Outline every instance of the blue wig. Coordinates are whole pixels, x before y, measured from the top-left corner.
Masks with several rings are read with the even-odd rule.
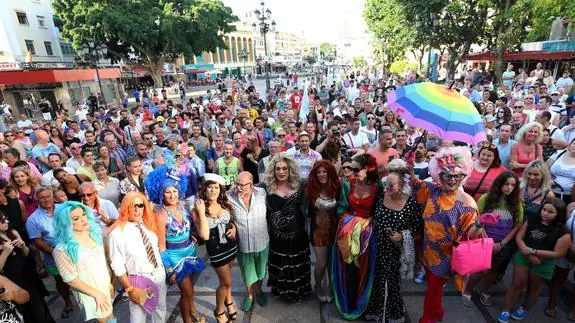
[[[74,234],[72,220],[69,213],[78,208],[81,208],[87,216],[89,235],[98,245],[102,245],[102,234],[100,226],[96,221],[92,210],[84,204],[73,201],[68,201],[57,207],[53,221],[54,232],[57,243],[63,245],[65,251],[71,259],[73,263],[77,263],[78,259],[78,251],[79,245]]]
[[[180,175],[176,169],[165,166],[155,168],[155,169],[147,175],[144,183],[147,191],[149,200],[159,206],[163,206],[163,201],[164,191],[169,187],[175,187],[178,191],[179,195],[179,199],[184,199],[188,189],[188,181],[187,177]]]

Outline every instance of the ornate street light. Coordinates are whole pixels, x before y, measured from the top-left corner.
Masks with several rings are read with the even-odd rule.
[[[94,65],[96,70],[96,76],[97,76],[100,93],[104,102],[104,105],[107,105],[105,95],[103,91],[99,74],[98,63],[99,60],[107,56],[107,47],[105,44],[97,43],[92,40],[88,40],[87,44],[80,45],[77,50],[78,55],[82,61],[90,63]]]
[[[268,54],[267,51],[267,47],[266,34],[269,32],[275,32],[276,24],[273,20],[269,23],[271,19],[271,11],[268,7],[266,10],[265,5],[263,0],[260,4],[260,9],[256,9],[254,12],[258,21],[259,21],[257,25],[255,22],[252,25],[254,32],[259,32],[263,38],[264,42],[264,50],[266,59],[264,62],[264,66],[266,73],[266,93],[270,88],[270,77],[269,73],[270,67],[270,62],[267,61]]]
[[[416,15],[416,27],[419,28],[423,26],[429,31],[429,50],[427,68],[427,79],[431,79],[432,75],[431,68],[432,46],[432,42],[433,32],[440,26],[441,20],[439,16],[435,13],[432,12],[427,15],[419,16],[421,15]]]

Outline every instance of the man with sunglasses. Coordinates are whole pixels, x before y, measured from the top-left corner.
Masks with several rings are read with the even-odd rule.
[[[20,152],[20,156],[25,160],[27,159],[27,153],[25,145],[20,141],[16,140],[16,137],[13,131],[7,131],[5,132],[4,133],[4,142],[9,146],[16,149]]]
[[[80,185],[80,195],[83,204],[87,206],[93,210],[95,217],[102,228],[103,232],[119,217],[119,213],[115,205],[110,201],[99,197],[93,182],[85,182]]]

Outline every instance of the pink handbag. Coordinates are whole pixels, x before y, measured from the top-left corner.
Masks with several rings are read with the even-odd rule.
[[[453,250],[451,266],[453,271],[462,276],[491,269],[492,250],[494,243],[492,238],[477,238],[479,239],[461,241]]]

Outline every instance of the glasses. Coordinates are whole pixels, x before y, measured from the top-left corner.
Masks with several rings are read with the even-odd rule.
[[[367,118],[368,122],[370,120],[375,120],[375,118],[373,117],[369,117]]]
[[[495,150],[497,149],[497,146],[494,144],[488,143],[486,143],[481,147],[490,149]]]
[[[516,109],[520,109],[524,107],[520,105],[515,106],[512,108]]]
[[[351,170],[351,167],[349,166],[342,166],[342,169],[345,170]]]
[[[249,187],[252,183],[253,182],[249,182],[244,184],[237,183],[236,185],[240,188]]]
[[[362,169],[360,168],[351,168],[350,166],[351,171],[356,174],[360,172]]]
[[[85,197],[92,198],[90,197],[94,196],[95,192],[90,192],[92,193],[88,193],[82,194],[79,196],[82,198],[87,198]]]
[[[283,138],[287,136],[284,134],[278,134],[277,137],[279,138]]]
[[[465,174],[455,174],[441,173],[440,175],[441,179],[446,180],[452,180],[459,181],[463,180],[466,176]]]
[[[169,124],[176,124],[176,122],[169,122]]]
[[[137,203],[133,205],[137,208],[143,209],[145,207],[144,203]]]

